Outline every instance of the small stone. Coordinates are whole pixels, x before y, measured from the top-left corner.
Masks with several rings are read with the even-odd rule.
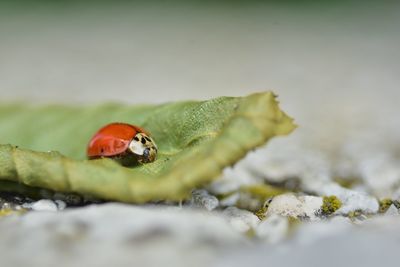
[[[220,198],[219,205],[223,207],[227,207],[236,205],[236,204],[240,198],[240,194],[236,192],[237,193],[233,193],[221,199]]]
[[[316,214],[318,214],[323,203],[322,197],[308,196],[297,196],[291,193],[285,194],[274,197],[268,207],[267,215],[275,214],[287,217],[293,217],[301,219],[305,219],[316,220],[317,218]]]
[[[4,210],[11,209],[11,204],[7,202],[5,202],[4,204],[3,202],[1,209],[6,209]]]
[[[58,210],[64,210],[67,206],[67,205],[64,201],[60,200],[55,200],[54,202],[56,203]]]
[[[397,208],[392,204],[387,210],[386,209],[385,215],[390,216],[398,216],[399,214],[399,212]]]
[[[253,214],[253,213],[246,210],[242,210],[235,207],[228,207],[223,211],[223,215],[226,216],[227,219],[234,229],[240,232],[246,232],[250,230],[255,228],[259,223],[260,221],[257,216]]]
[[[211,195],[205,190],[194,190],[192,193],[192,197],[190,201],[190,205],[193,207],[198,208],[204,208],[210,211],[218,207],[219,202],[217,198],[215,196]]]
[[[350,212],[355,211],[361,211],[367,214],[373,214],[378,212],[379,208],[379,203],[376,198],[365,193],[352,190],[344,188],[335,183],[324,184],[319,190],[316,190],[319,194],[324,195],[333,195],[340,199],[342,203],[341,208],[336,211],[336,214],[346,215]]]
[[[65,202],[65,203],[69,205],[74,206],[82,205],[83,201],[82,197],[76,194],[70,193],[64,193],[56,192],[53,197],[53,198],[57,200],[61,200]]]
[[[273,214],[267,218],[259,224],[255,230],[256,236],[263,240],[267,241],[269,243],[273,243],[273,244],[277,243],[282,240],[287,236],[289,229],[289,223],[287,218],[276,214]]]
[[[36,211],[56,211],[58,210],[57,205],[51,200],[47,199],[43,199],[32,203],[31,203],[27,205],[24,204],[23,207],[25,208],[29,208]]]

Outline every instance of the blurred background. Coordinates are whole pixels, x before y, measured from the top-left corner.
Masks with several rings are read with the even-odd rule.
[[[5,2],[0,3],[0,86],[1,98],[46,102],[80,102],[121,101],[133,103],[138,102],[159,102],[190,98],[205,99],[221,95],[242,95],[261,90],[272,89],[282,96],[283,102],[307,102],[312,105],[325,104],[331,99],[341,99],[342,107],[356,106],[375,97],[384,98],[390,103],[395,102],[400,56],[398,52],[400,22],[398,1],[297,1],[153,1],[149,2],[143,1],[39,1]]]
[[[352,130],[394,140],[400,135],[400,121],[394,114],[398,114],[400,54],[400,3],[396,1],[111,1],[0,1],[0,101],[24,101],[37,103],[60,102],[76,104],[115,101],[130,103],[155,103],[187,99],[207,99],[221,95],[240,96],[259,91],[272,90],[279,95],[283,109],[295,118],[305,136],[333,150]]]

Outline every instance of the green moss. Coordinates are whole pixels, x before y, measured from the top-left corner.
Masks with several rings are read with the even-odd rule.
[[[263,205],[263,207],[253,213],[261,220],[264,220],[266,217],[267,207],[264,207]]]
[[[384,199],[379,200],[379,213],[385,213],[393,203],[392,199],[386,198]]]
[[[323,199],[323,203],[321,207],[321,210],[324,215],[329,215],[333,213],[337,210],[342,206],[342,202],[335,196],[324,196]]]

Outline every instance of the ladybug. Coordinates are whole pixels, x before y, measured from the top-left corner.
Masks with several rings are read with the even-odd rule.
[[[129,165],[133,162],[146,163],[152,162],[156,159],[157,151],[157,146],[147,131],[137,126],[125,123],[110,123],[96,132],[89,142],[87,149],[87,155],[89,159],[94,159],[106,157],[118,160],[124,165]]]

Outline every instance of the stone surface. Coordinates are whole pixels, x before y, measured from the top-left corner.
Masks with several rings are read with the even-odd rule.
[[[317,265],[321,264],[331,267],[344,265],[348,266],[367,267],[379,266],[383,264],[386,266],[398,266],[398,260],[397,253],[400,234],[397,229],[400,225],[400,219],[389,218],[384,220],[380,219],[359,226],[355,226],[348,222],[341,219],[327,222],[316,222],[303,225],[290,241],[279,244],[268,245],[264,244],[257,247],[233,250],[228,254],[218,259],[218,263],[212,265],[218,267],[233,266],[245,266],[252,262],[252,266],[265,266],[266,263],[271,266],[300,266]]]
[[[255,228],[259,223],[260,221],[258,217],[252,213],[246,210],[239,209],[235,207],[229,207],[224,210],[222,214],[227,218],[229,222],[233,227],[236,230],[240,232],[246,232],[250,230]]]
[[[37,211],[58,211],[58,209],[57,205],[54,201],[47,199],[43,199],[32,203],[27,203],[23,205],[24,208],[31,209]]]
[[[400,215],[399,210],[395,207],[396,206],[392,204],[389,208],[385,213],[385,215],[390,216],[396,216]]]
[[[356,211],[360,210],[366,213],[376,213],[379,209],[379,204],[378,200],[374,197],[363,192],[361,192],[344,188],[334,183],[329,183],[321,186],[317,191],[322,195],[333,195],[339,198],[342,202],[342,206],[336,213],[344,214],[344,215],[352,211]]]
[[[308,220],[317,220],[317,215],[320,211],[323,201],[321,197],[307,196],[297,196],[293,194],[283,194],[273,198],[271,202],[268,207],[267,215],[274,214],[280,215],[282,216],[291,217]]]
[[[255,231],[258,238],[268,243],[275,244],[287,238],[288,233],[289,229],[289,225],[288,218],[275,214],[271,214],[257,226]]]
[[[215,196],[211,195],[205,190],[194,190],[192,193],[192,197],[189,203],[190,206],[197,208],[204,208],[210,211],[218,207],[219,202],[217,198]]]
[[[246,245],[246,238],[233,229],[224,217],[217,214],[187,209],[171,208],[162,208],[153,206],[139,207],[120,204],[105,204],[67,210],[59,213],[49,212],[30,212],[22,216],[8,216],[0,220],[0,233],[1,237],[0,248],[2,252],[2,265],[7,266],[49,266],[55,263],[60,267],[67,266],[131,266],[136,264],[150,266],[202,266],[233,246]]]

